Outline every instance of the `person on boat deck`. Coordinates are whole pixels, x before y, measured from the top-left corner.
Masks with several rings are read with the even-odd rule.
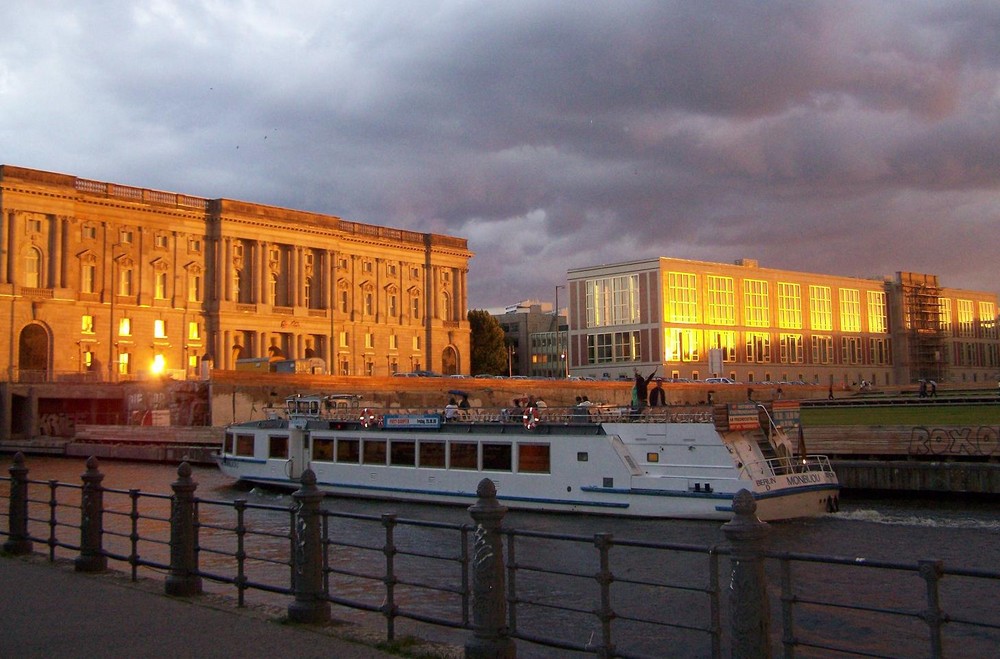
[[[638,369],[634,369],[635,385],[635,396],[638,400],[638,405],[640,409],[646,406],[648,397],[648,383],[655,377],[657,369],[654,368],[654,371],[648,376],[644,378],[639,372]]]
[[[458,407],[462,410],[469,410],[471,406],[467,394],[463,394],[461,400],[458,404]]]
[[[444,409],[444,413],[445,421],[451,421],[455,420],[459,410],[459,408],[454,398],[452,396],[447,404]]]
[[[654,387],[649,394],[649,403],[650,407],[658,407],[665,406],[666,402],[665,397],[665,392],[662,386],[662,378],[656,378]]]

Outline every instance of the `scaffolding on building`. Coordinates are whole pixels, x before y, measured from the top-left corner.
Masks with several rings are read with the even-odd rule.
[[[914,379],[943,381],[946,375],[947,355],[944,329],[942,325],[940,303],[941,291],[936,275],[903,272],[898,274],[904,303],[904,321],[908,336],[911,373]]]

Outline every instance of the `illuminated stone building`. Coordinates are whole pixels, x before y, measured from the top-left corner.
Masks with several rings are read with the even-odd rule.
[[[1000,368],[1000,342],[997,330],[997,296],[989,293],[939,287],[936,276],[901,272],[883,279],[864,279],[761,268],[756,261],[745,259],[732,264],[661,258],[569,270],[570,292],[569,335],[572,374],[631,378],[633,366],[647,375],[656,366],[659,376],[703,380],[708,377],[727,377],[740,382],[795,382],[841,386],[867,382],[877,386],[908,384],[920,379],[962,383],[995,382]]]
[[[206,365],[233,370],[240,359],[303,360],[340,375],[380,375],[424,369],[448,373],[468,373],[467,268],[471,254],[464,239],[350,222],[330,216],[227,199],[209,199],[77,178],[73,176],[3,165],[0,170],[0,323],[4,329],[0,354],[0,378],[10,382],[141,379],[161,373],[179,379],[195,377]]]

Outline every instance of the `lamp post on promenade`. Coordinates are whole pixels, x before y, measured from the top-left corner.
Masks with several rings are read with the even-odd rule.
[[[568,355],[569,355],[568,342],[564,345],[561,340],[561,334],[559,320],[559,307],[558,302],[560,289],[565,289],[565,285],[555,285],[555,304],[553,314],[555,328],[556,346],[557,353],[564,364],[562,370],[564,376],[568,378],[569,374]]]

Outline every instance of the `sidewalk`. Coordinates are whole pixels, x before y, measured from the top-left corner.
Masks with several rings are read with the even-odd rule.
[[[27,557],[0,557],[0,656],[28,658],[128,658],[157,657],[240,658],[275,657],[365,659],[395,657],[372,646],[345,639],[344,626],[304,626],[278,623],[282,613],[276,610],[242,609],[209,595],[175,599],[164,594],[162,584],[147,579],[133,584],[127,575],[115,572],[94,575],[75,572],[68,561],[50,563],[38,554]]]

